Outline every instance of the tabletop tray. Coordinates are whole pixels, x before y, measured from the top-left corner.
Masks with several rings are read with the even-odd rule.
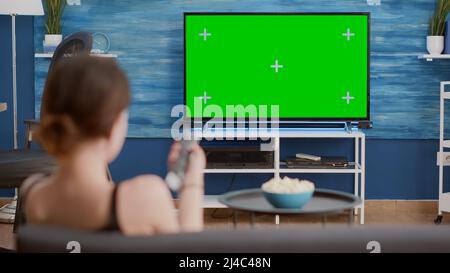
[[[242,190],[230,192],[223,195],[219,198],[220,202],[230,208],[246,211],[273,214],[329,214],[342,212],[342,211],[354,208],[361,204],[361,199],[354,195],[347,193],[338,191],[322,189],[316,189],[310,201],[301,209],[284,209],[276,208],[269,203],[265,198],[261,189],[248,189],[246,190]]]

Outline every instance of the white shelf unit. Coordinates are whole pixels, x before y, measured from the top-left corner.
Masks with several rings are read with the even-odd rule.
[[[53,57],[53,53],[35,53],[35,58],[51,58]],[[116,54],[106,53],[108,54],[91,54],[91,56],[105,57],[108,58],[116,58],[119,56]]]
[[[445,120],[444,116],[445,112],[445,100],[450,98],[450,92],[445,92],[445,86],[450,85],[450,81],[444,81],[440,83],[440,119],[439,156],[439,191],[439,202],[438,215],[435,221],[436,224],[440,224],[442,220],[442,212],[450,212],[450,193],[444,193],[444,148],[450,148],[450,140],[446,140],[444,134]]]
[[[362,201],[361,205],[355,209],[355,215],[358,215],[360,209],[360,223],[364,225],[365,209],[365,135],[362,131],[358,130],[347,131],[342,129],[326,129],[322,130],[296,129],[281,129],[271,132],[262,132],[255,129],[222,129],[220,130],[211,131],[193,130],[194,137],[198,139],[217,139],[225,141],[228,139],[255,139],[262,138],[271,140],[272,146],[274,153],[274,168],[266,169],[206,169],[205,174],[216,173],[269,173],[274,175],[274,177],[278,177],[282,174],[295,173],[317,173],[354,174],[354,194],[360,197]],[[302,169],[284,168],[280,166],[280,140],[284,138],[319,138],[330,139],[337,138],[354,139],[354,162],[351,163],[353,167],[345,168],[319,168],[315,169],[307,168]],[[224,207],[221,203],[217,201],[218,196],[205,195],[204,206],[206,208]]]
[[[450,54],[425,54],[417,56],[419,57],[417,58],[421,59],[426,59],[428,61],[433,61],[433,59],[450,59]]]

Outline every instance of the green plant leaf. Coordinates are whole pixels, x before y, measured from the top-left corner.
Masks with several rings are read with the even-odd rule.
[[[62,23],[61,23],[64,10],[66,4],[66,0],[45,0],[46,20],[45,27],[48,35],[49,34],[61,34],[62,32]]]
[[[429,27],[429,35],[437,36],[441,36],[444,35],[445,29],[445,24],[446,18],[448,14],[450,11],[450,0],[437,0],[435,8],[434,13],[430,18]]]

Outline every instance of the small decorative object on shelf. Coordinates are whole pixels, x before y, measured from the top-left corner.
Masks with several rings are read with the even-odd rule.
[[[46,21],[45,25],[46,31],[45,39],[43,42],[43,46],[44,52],[51,53],[53,52],[62,40],[62,25],[61,21],[65,6],[66,2],[65,0],[45,0],[45,7]]]
[[[367,0],[367,4],[370,6],[377,6],[381,5],[381,0]]]
[[[437,55],[441,54],[444,49],[444,38],[445,24],[446,18],[450,10],[450,0],[437,0],[435,10],[433,15],[431,16],[429,26],[429,36],[427,36],[427,49],[429,53],[433,55]]]
[[[77,6],[81,5],[81,0],[66,0],[67,4],[67,5],[71,6],[75,6],[73,5]]]
[[[444,46],[444,36],[427,36],[427,49],[430,54],[434,55],[438,55],[442,53]]]
[[[7,109],[7,104],[2,102],[0,102],[0,112],[6,111]]]
[[[110,48],[110,39],[107,34],[99,32],[95,32],[97,33],[93,33],[92,38],[93,36],[93,47],[91,51],[92,53],[97,54],[104,54],[109,52]]]

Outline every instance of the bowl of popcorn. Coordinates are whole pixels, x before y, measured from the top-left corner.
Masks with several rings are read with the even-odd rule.
[[[303,207],[311,198],[314,192],[315,187],[313,183],[307,180],[301,180],[294,178],[284,177],[276,179],[274,178],[264,183],[261,188],[265,197],[270,204],[277,208],[281,208],[298,209]]]

